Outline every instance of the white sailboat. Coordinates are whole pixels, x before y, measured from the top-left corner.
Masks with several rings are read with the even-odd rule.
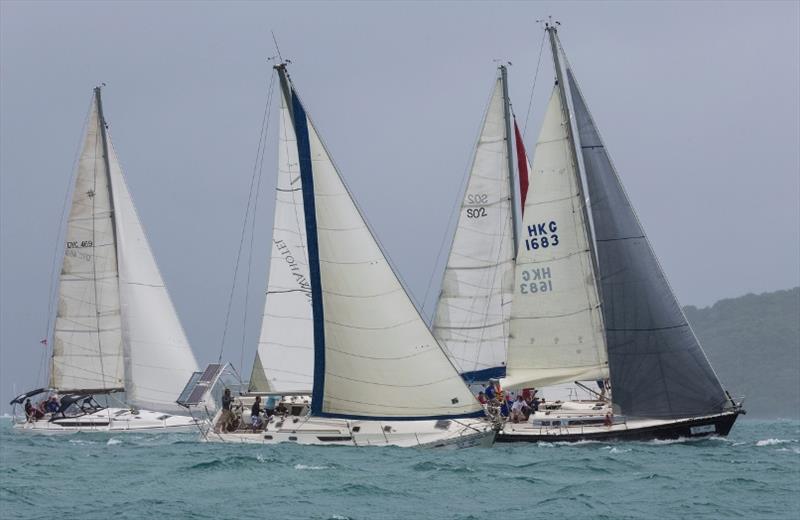
[[[544,387],[582,381],[610,380],[610,393],[582,402],[563,402],[545,405],[524,423],[507,422],[496,441],[571,441],[587,439],[639,439],[726,435],[742,410],[721,385],[682,312],[630,203],[564,55],[554,25],[547,24],[557,79],[545,115],[530,174],[531,189],[526,201],[516,266],[506,376],[501,383],[508,388]]]
[[[511,139],[511,120],[506,67],[501,65],[484,118],[466,185],[458,220],[445,271],[432,330],[465,381],[471,384],[482,384],[491,379],[505,376],[513,287],[515,249],[517,241],[516,197]]]
[[[64,257],[59,279],[57,311],[51,340],[52,351],[48,386],[22,394],[11,402],[16,408],[31,400],[52,401],[51,408],[33,409],[23,417],[17,417],[14,428],[21,431],[56,433],[84,431],[99,432],[193,430],[197,424],[192,418],[184,416],[175,401],[187,377],[197,369],[197,363],[188,343],[160,274],[123,176],[122,170],[107,132],[101,98],[101,88],[96,87],[94,93],[66,227]]]
[[[235,398],[243,413],[235,419],[248,425],[249,411],[257,393],[284,397],[286,412],[273,415],[262,429],[232,429],[226,411],[216,409],[224,367],[214,366],[193,377],[179,400],[184,406],[216,411],[213,429],[203,434],[208,441],[263,443],[293,442],[299,444],[458,447],[492,443],[494,435],[493,424],[484,418],[484,410],[470,392],[424,322],[390,266],[344,184],[292,84],[284,63],[275,67],[281,82],[279,174],[271,272],[260,341],[249,394]],[[310,389],[312,398],[302,397]]]

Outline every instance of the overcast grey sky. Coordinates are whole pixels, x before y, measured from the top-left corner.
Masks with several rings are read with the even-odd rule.
[[[791,287],[800,284],[799,2],[666,2],[418,3],[14,2],[0,3],[0,407],[4,411],[15,384],[19,391],[35,386],[47,318],[47,291],[60,215],[93,86],[105,81],[104,109],[131,191],[176,308],[201,364],[216,360],[271,70],[265,59],[274,54],[270,30],[276,31],[284,56],[292,59],[291,75],[348,184],[417,300],[428,292],[425,313],[433,311],[443,259],[435,265],[440,243],[449,239],[447,223],[470,157],[499,58],[511,61],[510,88],[517,119],[524,120],[543,33],[534,20],[550,14],[562,22],[561,40],[624,182],[681,303],[706,305],[724,297]],[[259,205],[248,318],[243,342],[243,291],[237,291],[225,356],[238,364],[243,344],[247,372],[255,349],[267,269],[275,178],[275,121],[273,117]],[[545,48],[525,142],[532,150],[554,73]]]

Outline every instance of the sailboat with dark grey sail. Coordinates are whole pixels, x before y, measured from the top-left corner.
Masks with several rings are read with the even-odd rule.
[[[162,279],[135,208],[107,130],[99,86],[94,92],[66,226],[64,258],[59,276],[56,319],[52,331],[48,386],[17,396],[10,404],[26,408],[24,417],[19,417],[14,426],[17,430],[43,433],[153,431],[195,430],[196,421],[182,414],[175,401],[188,376],[197,369],[197,364]]]
[[[542,387],[581,381],[610,380],[610,389],[593,402],[564,402],[545,404],[526,421],[515,424],[508,421],[497,437],[498,442],[531,441],[573,441],[591,439],[645,439],[726,435],[743,409],[722,387],[684,315],[627,196],[560,45],[555,25],[546,25],[557,77],[534,154],[516,265],[506,377],[502,381],[506,388]]]
[[[205,434],[205,440],[262,443],[286,442],[323,445],[429,447],[462,447],[492,443],[495,432],[480,403],[475,399],[431,333],[391,267],[345,185],[295,89],[284,64],[276,66],[282,90],[281,144],[291,147],[298,175],[291,178],[292,192],[303,196],[291,204],[302,209],[303,236],[309,274],[310,303],[304,291],[297,291],[297,305],[285,305],[282,316],[297,313],[296,327],[310,327],[313,350],[312,394],[309,413],[302,415],[274,414],[263,428],[255,427],[252,432],[228,431],[220,423],[228,414],[220,409],[214,420],[215,429]],[[266,384],[289,379],[293,371],[298,385],[307,383],[307,359],[299,354],[284,371],[266,370]],[[203,407],[218,395],[219,379],[209,382],[207,391],[193,389],[191,381],[180,400],[188,407]],[[264,343],[282,343],[286,346],[304,346],[305,329],[282,341],[271,339]],[[272,363],[272,344],[259,351],[261,365]],[[299,245],[296,237],[291,244]]]

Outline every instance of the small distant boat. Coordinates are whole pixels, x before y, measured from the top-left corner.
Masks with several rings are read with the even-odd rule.
[[[727,435],[739,414],[745,413],[740,403],[733,400],[717,378],[673,293],[616,172],[559,41],[555,25],[546,24],[557,78],[534,154],[517,255],[506,372],[501,384],[507,389],[540,388],[579,381],[602,382],[603,389],[588,400],[546,403],[526,421],[516,424],[507,422],[496,438],[497,442],[520,442],[674,438]]]
[[[396,276],[342,180],[297,93],[284,64],[275,66],[281,86],[279,173],[272,263],[260,343],[249,391],[236,397],[231,415],[218,407],[227,367],[215,364],[193,375],[177,402],[190,409],[213,412],[213,427],[204,433],[205,440],[217,442],[272,443],[286,442],[311,445],[461,447],[492,444],[495,433],[494,426],[438,344]],[[250,428],[250,408],[258,395],[280,397],[279,410],[262,427]]]
[[[56,320],[52,331],[49,385],[20,395],[11,401],[15,411],[15,430],[35,433],[196,431],[197,423],[174,403],[189,375],[197,370],[197,363],[180,324],[148,243],[108,134],[102,108],[101,89],[96,87],[94,93],[67,222],[64,257],[59,280]],[[21,411],[29,399],[43,404],[26,417]]]

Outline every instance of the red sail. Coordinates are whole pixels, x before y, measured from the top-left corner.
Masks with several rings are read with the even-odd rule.
[[[519,177],[521,209],[522,215],[524,215],[525,204],[529,183],[529,176],[527,155],[525,149],[521,134],[515,119],[514,123],[516,150]]]

